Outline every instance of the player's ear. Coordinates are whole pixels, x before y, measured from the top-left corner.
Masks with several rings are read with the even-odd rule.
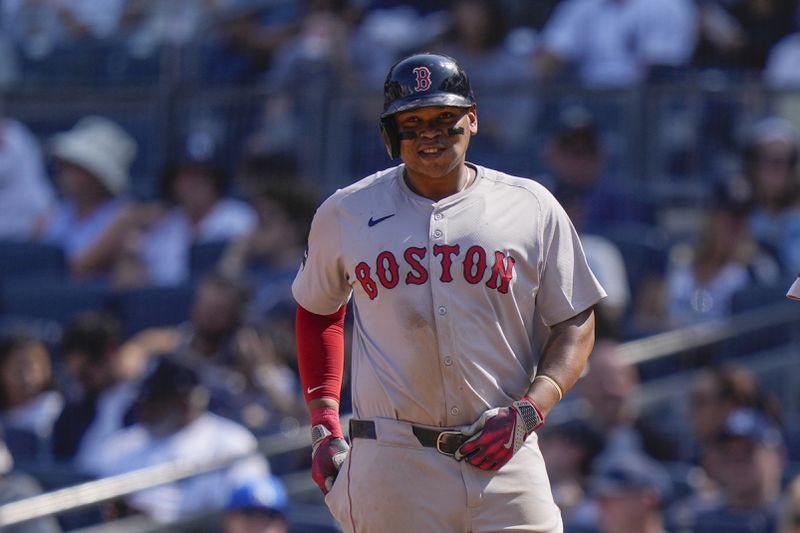
[[[467,114],[469,118],[469,127],[470,135],[473,136],[478,133],[478,127],[477,110],[476,105],[473,104],[468,110]]]

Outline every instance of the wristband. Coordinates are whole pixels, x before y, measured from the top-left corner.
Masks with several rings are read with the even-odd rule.
[[[329,406],[325,406],[310,410],[311,424],[313,426],[322,425],[328,429],[334,438],[344,438],[340,423],[339,413],[336,408]]]
[[[544,380],[552,385],[556,390],[558,394],[559,401],[563,399],[563,393],[562,389],[558,383],[554,379],[549,376],[545,374],[537,374],[534,379],[534,381],[538,379]]]

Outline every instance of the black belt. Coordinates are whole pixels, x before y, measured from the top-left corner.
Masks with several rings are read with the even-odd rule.
[[[459,431],[447,429],[443,430],[428,428],[412,425],[412,431],[422,446],[434,448],[441,453],[450,456],[454,455],[460,446],[470,438]],[[350,419],[350,436],[351,440],[357,438],[371,439],[373,440],[377,439],[374,421],[368,420],[360,420]]]

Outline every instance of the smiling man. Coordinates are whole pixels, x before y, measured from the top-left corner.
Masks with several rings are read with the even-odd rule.
[[[535,430],[580,376],[594,342],[593,305],[606,295],[589,268],[574,228],[558,202],[538,183],[466,162],[470,138],[478,133],[477,107],[466,75],[453,58],[437,54],[415,54],[396,63],[387,75],[380,126],[390,157],[401,158],[402,164],[374,174],[332,194],[317,211],[310,232],[307,254],[293,285],[297,308],[298,365],[312,420],[313,475],[337,521],[349,532],[424,531],[478,533],[502,531],[561,532],[563,523],[552,497]],[[352,356],[353,418],[350,427],[351,449],[344,439],[338,413],[342,373],[345,305],[354,299],[355,325]],[[533,350],[535,314],[551,329],[539,355]]]

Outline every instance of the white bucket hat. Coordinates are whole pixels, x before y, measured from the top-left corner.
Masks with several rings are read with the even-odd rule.
[[[111,120],[97,116],[87,116],[78,121],[71,130],[54,135],[50,142],[50,152],[54,157],[81,167],[90,172],[114,195],[119,195],[127,189],[129,182],[129,170],[137,152],[137,145],[133,137]]]

